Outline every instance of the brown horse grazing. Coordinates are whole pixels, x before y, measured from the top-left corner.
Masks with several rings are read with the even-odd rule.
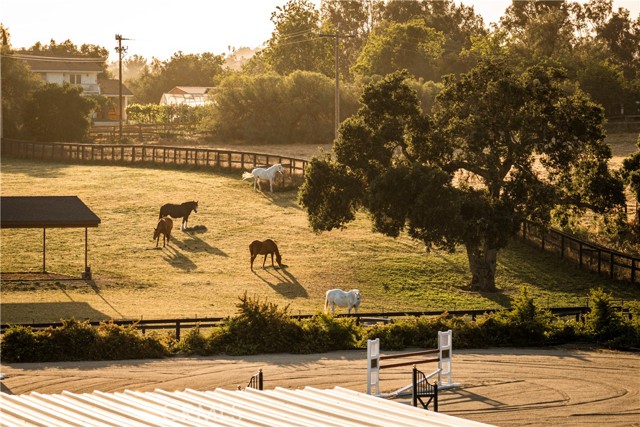
[[[157,240],[156,241],[156,247],[158,247],[160,234],[163,234],[163,248],[169,242],[171,233],[173,226],[173,221],[168,217],[164,217],[159,220],[157,227],[154,230],[153,239]]]
[[[257,255],[264,255],[263,265],[263,269],[267,260],[267,255],[271,254],[272,265],[275,269],[275,267],[273,262],[274,254],[275,253],[277,263],[279,264],[280,268],[285,268],[281,262],[282,259],[277,247],[276,243],[270,239],[263,241],[254,240],[249,246],[251,257],[251,271],[253,271],[253,263]]]

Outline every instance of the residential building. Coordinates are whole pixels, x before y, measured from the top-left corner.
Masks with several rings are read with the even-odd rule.
[[[66,83],[81,87],[85,96],[98,95],[108,98],[107,107],[98,112],[94,118],[94,122],[108,124],[119,121],[118,106],[119,89],[117,79],[106,79],[102,78],[104,58],[73,58],[49,57],[21,54],[20,58],[24,59],[32,71],[44,81],[49,83],[60,84]],[[122,95],[123,121],[126,122],[126,107],[133,97],[133,93],[124,85],[122,85]]]

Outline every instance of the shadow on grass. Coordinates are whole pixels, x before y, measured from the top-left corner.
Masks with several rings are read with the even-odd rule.
[[[508,281],[510,276],[523,284],[530,283],[539,290],[556,293],[560,292],[575,297],[586,297],[592,289],[601,288],[612,294],[614,298],[635,299],[640,298],[640,287],[634,286],[627,282],[614,280],[596,273],[581,269],[577,264],[563,259],[554,254],[542,251],[515,239],[509,243],[508,249],[500,251],[499,258],[498,272]]]
[[[113,305],[102,296],[99,285],[94,281],[92,280],[87,280],[86,282],[100,299],[114,311],[120,318],[124,318],[124,315],[117,310]]]
[[[104,320],[109,320],[113,317],[92,308],[90,303],[69,301],[69,302],[26,303],[4,303],[0,304],[0,308],[2,313],[2,323],[22,323],[47,322],[57,322],[63,319],[74,318],[80,320],[88,319],[93,321]]]
[[[180,252],[171,245],[168,245],[163,251],[163,259],[169,264],[173,267],[187,272],[195,270],[197,266],[191,259]]]
[[[43,163],[39,163],[37,167],[33,168],[33,161],[16,159],[14,158],[2,158],[2,164],[3,174],[21,174],[36,178],[55,178],[63,175],[63,170],[73,165],[66,163],[57,163],[51,162]]]
[[[279,294],[283,296],[291,299],[300,297],[305,298],[309,296],[306,290],[298,281],[295,276],[286,270],[286,268],[278,269],[260,269],[258,268],[254,270],[254,274]],[[262,277],[259,271],[268,274],[271,278]]]
[[[177,239],[176,234],[172,234],[172,240],[175,245],[182,250],[194,253],[203,252],[224,257],[229,257],[226,253],[218,248],[212,246],[196,235],[207,232],[207,227],[203,225],[198,225],[184,230],[184,234],[178,235],[180,236],[184,235],[185,239],[181,241]]]

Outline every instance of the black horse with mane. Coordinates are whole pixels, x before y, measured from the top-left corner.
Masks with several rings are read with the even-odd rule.
[[[186,230],[189,215],[193,211],[197,213],[198,211],[198,201],[188,201],[190,202],[185,202],[179,205],[175,204],[167,204],[163,205],[160,209],[159,218],[169,216],[173,218],[183,218],[180,228],[182,230]]]

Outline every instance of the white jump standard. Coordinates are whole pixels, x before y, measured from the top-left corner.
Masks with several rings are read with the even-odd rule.
[[[444,332],[438,332],[438,348],[413,352],[390,355],[380,355],[380,339],[368,340],[367,345],[367,394],[374,394],[377,396],[381,396],[379,383],[380,379],[380,370],[396,367],[437,362],[438,366],[436,370],[426,376],[426,380],[438,375],[438,389],[445,389],[461,386],[453,382],[452,373],[452,358],[453,354],[452,341],[452,330]],[[429,355],[437,353],[437,357],[386,364],[382,365],[381,361],[385,360],[410,357],[412,358]],[[411,388],[413,385],[409,385],[384,396],[387,397],[394,397]]]

